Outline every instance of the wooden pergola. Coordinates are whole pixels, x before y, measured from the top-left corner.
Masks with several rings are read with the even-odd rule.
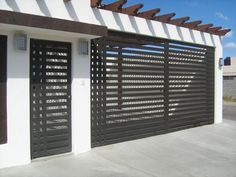
[[[102,3],[102,0],[91,0],[91,7],[94,8],[102,9],[107,10],[114,12],[121,13],[151,20],[172,24],[178,26],[187,28],[216,35],[223,36],[227,34],[227,33],[231,31],[230,29],[222,29],[222,27],[216,27],[215,28],[213,24],[202,24],[202,21],[193,21],[189,22],[190,18],[191,17],[184,17],[172,19],[176,14],[175,13],[171,13],[162,15],[157,15],[160,11],[160,9],[158,8],[153,9],[145,11],[140,11],[143,7],[145,5],[141,4],[137,4],[123,8],[123,7],[127,2],[127,0],[118,0],[112,3],[108,4],[106,4]],[[71,1],[69,0],[63,0],[66,1]]]

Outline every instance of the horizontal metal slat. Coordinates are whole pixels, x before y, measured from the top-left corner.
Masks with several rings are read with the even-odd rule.
[[[150,88],[106,88],[106,92],[125,92],[129,93],[127,92],[143,91],[143,92],[150,91],[158,91],[163,92],[164,87],[162,86],[158,87],[160,88],[154,88],[156,87]]]
[[[131,121],[131,119],[137,120],[138,119],[148,119],[147,117],[161,116],[164,115],[164,109],[159,111],[163,111],[161,112],[157,112],[145,113],[126,115],[125,116],[123,115],[119,117],[118,116],[116,117],[110,117],[105,120],[108,121]]]
[[[157,86],[163,86],[164,84],[161,79],[158,84],[158,82],[154,83],[156,82],[148,82],[150,83],[144,82],[139,82],[141,83],[133,82],[128,82],[124,83],[123,79],[122,82],[123,83],[117,83],[119,82],[115,83],[108,83],[107,81],[105,85],[108,86],[154,86],[152,87]]]
[[[199,90],[201,89],[198,90],[193,90],[193,91],[189,89],[190,90],[183,91],[179,90],[181,91],[172,91],[168,93],[171,95],[177,94],[175,95],[180,94],[191,94],[205,92],[207,91],[204,89]]]
[[[205,69],[208,67],[204,64],[196,64],[188,63],[184,62],[186,63],[180,62],[169,62],[169,66],[172,67],[181,67],[192,68],[196,68]]]
[[[109,134],[101,136],[99,137],[104,141],[101,141],[103,145],[106,144],[116,143],[119,142],[136,139],[142,137],[152,136],[157,134],[157,132],[164,131],[164,127],[163,125],[155,126],[155,125],[152,127],[136,129],[132,129],[128,131],[116,131],[115,133],[111,134]]]
[[[136,102],[138,101],[142,102],[143,101],[158,101],[156,100],[160,101],[163,100],[164,97],[165,96],[157,97],[151,96],[153,97],[148,96],[150,97],[136,97],[134,100],[133,98],[131,99],[132,98],[126,99],[121,99],[122,103]],[[116,103],[118,102],[118,98],[115,100],[106,100],[106,103]],[[163,101],[159,103],[162,104],[163,104],[163,102]]]
[[[54,62],[46,61],[45,64],[47,66],[63,66],[61,67],[65,66],[69,66],[69,63],[61,62]]]
[[[124,66],[120,67],[112,65],[108,65],[107,64],[106,69],[114,69],[118,70],[122,69],[122,72],[126,70],[133,70],[135,72],[143,71],[144,73],[147,69],[147,73],[151,72],[152,71],[156,71],[160,69],[165,69],[162,67],[152,67],[154,66],[150,67],[134,66]],[[139,71],[136,71],[137,70]]]
[[[131,97],[138,96],[161,96],[164,94],[159,92],[147,93],[134,93],[130,92],[132,93],[122,93],[122,95],[120,96],[124,97],[128,97],[131,96],[129,97],[133,96]],[[107,99],[108,98],[114,97],[118,97],[121,95],[117,94],[106,94]]]
[[[202,101],[200,102],[205,102],[210,99],[206,98],[208,97],[202,96],[204,97],[196,96],[195,97],[189,98],[182,98],[172,99],[174,98],[169,99],[169,103],[171,104],[178,103],[186,103],[197,102]]]
[[[173,66],[170,66],[169,69],[171,71],[187,71],[191,72],[195,71],[203,73],[206,73],[207,71],[207,69],[205,68],[203,68],[189,67],[175,66],[177,65]]]
[[[136,109],[124,110],[120,109],[119,111],[119,109],[112,111],[109,110],[109,111],[110,112],[106,111],[106,115],[114,115],[128,113],[134,113],[145,112],[150,111],[161,110],[165,108],[160,109],[162,108],[161,107],[159,108],[160,107],[156,107],[154,108],[150,108],[142,109],[144,108],[140,109]]]
[[[141,77],[133,76],[132,78],[132,74],[130,77],[124,77],[118,78],[118,76],[114,77],[108,76],[110,77],[106,77],[107,81],[118,81],[118,79],[122,79],[122,82],[127,81],[133,82],[148,81],[164,81],[164,78],[147,77],[143,76]]]
[[[164,55],[162,54],[157,55],[159,56],[145,56],[131,55],[125,55],[123,54],[119,56],[119,57],[131,59],[143,59],[154,60],[155,61],[161,59],[158,57],[164,57]],[[106,54],[106,57],[117,58],[118,56],[119,55],[113,54]]]
[[[163,61],[158,61],[158,60],[154,62],[151,60],[153,62],[151,62],[147,60],[144,61],[139,59],[139,61],[130,60],[124,59],[120,60],[118,59],[114,60],[116,59],[109,59],[107,57],[105,61],[106,65],[108,65],[108,63],[111,64],[117,64],[119,63],[124,64],[137,65],[152,66],[156,66],[160,67],[160,66],[164,67],[164,65]]]
[[[195,115],[203,113],[207,113],[206,114],[209,112],[205,109],[206,110],[202,109],[198,109],[200,110],[192,110],[187,112],[185,111],[181,113],[181,112],[177,114],[169,115],[169,119],[178,118],[180,118],[186,116],[194,115],[195,113]]]
[[[174,108],[185,107],[188,108],[186,107],[196,106],[207,105],[207,101],[200,101],[202,100],[198,101],[194,101],[193,100],[183,103],[176,103],[178,102],[175,103],[169,102],[169,108]]]
[[[156,47],[146,46],[135,44],[128,43],[130,44],[114,41],[108,40],[106,44],[112,46],[118,46],[122,48],[127,48],[138,49],[145,50],[150,51],[148,50],[153,51],[155,51],[162,48],[164,46],[160,44],[158,48]],[[108,50],[112,47],[108,47],[107,50]]]
[[[132,51],[132,47],[131,49],[124,49],[118,50],[120,49],[116,49],[112,48],[114,49],[109,48],[106,52],[107,52],[106,55],[108,55],[113,52],[117,52],[117,55],[119,55],[118,52],[121,52],[121,55],[130,55],[145,56],[152,57],[150,56],[157,57],[162,56],[164,54],[164,50],[160,48],[157,49],[150,52],[149,52],[143,48],[140,48],[140,50],[134,50],[134,47]]]
[[[155,72],[153,71],[149,71],[149,72],[145,70],[134,71],[130,70],[132,71],[125,71],[121,70],[123,71],[106,70],[106,72],[104,73],[109,74],[119,74],[123,76],[124,78],[124,75],[137,75],[150,76],[148,77],[153,76],[160,76],[164,75],[164,70],[158,69],[160,70],[155,70]]]
[[[186,45],[184,46],[177,45],[173,44],[169,44],[168,46],[171,50],[171,48],[176,49],[181,49],[189,51],[202,52],[207,52],[205,48],[204,47],[200,48],[198,48],[186,47]]]
[[[116,127],[109,127],[103,132],[102,132],[101,136],[108,136],[106,137],[117,135],[123,136],[127,133],[136,132],[138,130],[143,130],[151,129],[155,128],[156,130],[160,130],[164,128],[164,120],[160,118],[156,118],[156,121],[155,119],[151,119],[146,122],[139,121],[135,122],[128,122],[128,124],[119,124],[119,126],[116,125]],[[142,132],[145,133],[144,131]]]
[[[208,107],[205,105],[195,105],[197,106],[190,105],[192,106],[176,107],[178,108],[173,107],[169,109],[169,114],[177,114],[175,113],[181,114],[182,112],[186,113],[184,112],[188,112],[202,110],[204,111],[207,110]]]
[[[138,103],[140,104],[134,103],[136,104],[128,104],[122,105],[124,104],[118,105],[110,105],[112,106],[107,105],[107,110],[112,109],[117,109],[128,108],[143,107],[160,105],[156,103]]]

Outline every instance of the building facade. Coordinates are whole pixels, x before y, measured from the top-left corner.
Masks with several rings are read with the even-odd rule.
[[[0,1],[1,71],[1,133],[0,156],[0,168],[28,164],[35,158],[64,153],[78,154],[89,151],[92,147],[164,133],[169,131],[211,123],[222,123],[222,71],[219,65],[219,60],[222,56],[221,36],[224,32],[206,25],[198,26],[199,22],[185,24],[183,19],[170,21],[170,15],[149,19],[150,13],[137,14],[138,6],[122,9],[120,4],[101,6],[100,1],[74,0],[69,1],[57,0],[34,1],[30,0]],[[197,104],[191,101],[197,99]]]
[[[236,97],[236,57],[230,57],[232,58],[228,58],[225,60],[225,64],[223,68],[223,93],[224,97]]]

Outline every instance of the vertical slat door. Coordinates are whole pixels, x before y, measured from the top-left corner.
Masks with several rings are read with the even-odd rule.
[[[71,44],[69,43],[50,41],[31,39],[30,50],[30,86],[31,114],[31,156],[34,158],[52,155],[69,152],[71,151]]]
[[[93,147],[125,141],[172,131],[185,128],[192,127],[213,122],[214,114],[214,49],[209,47],[142,36],[115,32],[109,32],[109,37],[94,39],[91,44],[91,107],[92,145]]]

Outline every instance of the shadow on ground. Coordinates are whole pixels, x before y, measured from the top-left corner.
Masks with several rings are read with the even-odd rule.
[[[46,158],[35,161],[31,164],[26,166],[4,169],[0,170],[0,177],[83,177],[236,177],[236,124],[235,117],[236,107],[224,106],[224,114],[226,117],[222,124],[209,125],[158,136],[102,147],[96,148],[89,152],[78,156],[68,155],[55,158]]]

